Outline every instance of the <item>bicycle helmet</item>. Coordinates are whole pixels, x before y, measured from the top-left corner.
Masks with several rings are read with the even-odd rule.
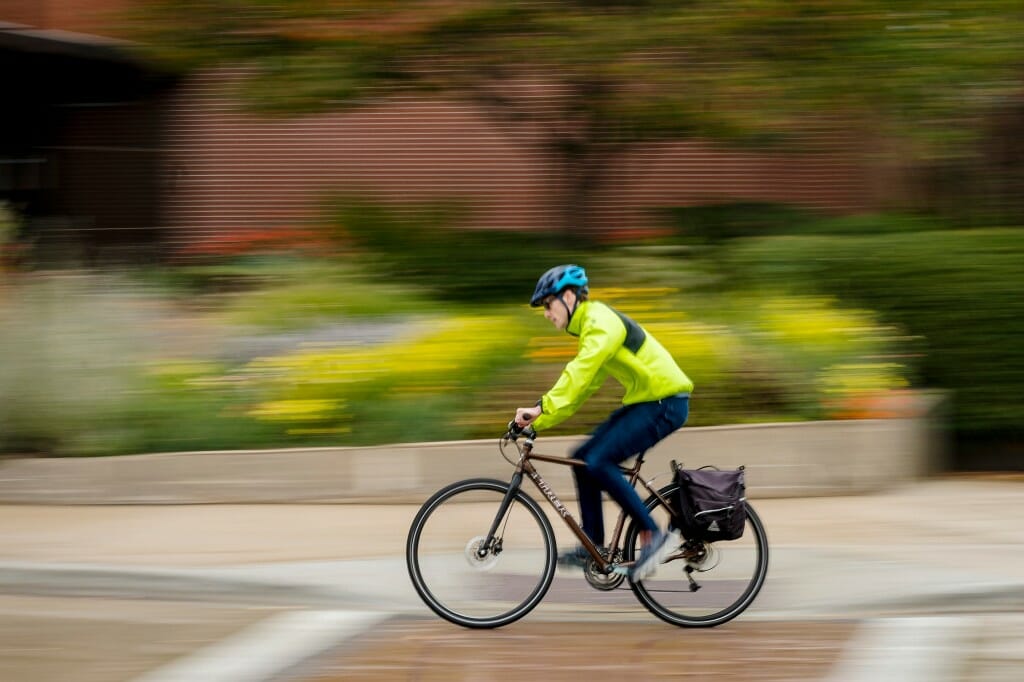
[[[569,287],[579,287],[583,292],[587,292],[588,278],[583,268],[572,263],[551,268],[540,277],[530,302],[531,307],[539,307],[544,299],[551,295],[557,295]]]

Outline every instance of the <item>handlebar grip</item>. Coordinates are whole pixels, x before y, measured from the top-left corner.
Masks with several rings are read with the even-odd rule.
[[[531,439],[536,437],[536,431],[531,426],[527,425],[523,427],[519,427],[513,419],[508,425],[507,428],[508,435],[512,437],[513,439],[523,435]]]

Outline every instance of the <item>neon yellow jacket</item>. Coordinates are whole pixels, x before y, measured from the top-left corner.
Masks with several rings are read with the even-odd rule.
[[[688,393],[693,390],[693,383],[678,366],[669,352],[654,338],[628,317],[597,301],[584,301],[578,305],[565,331],[580,338],[576,357],[567,364],[557,382],[541,399],[542,413],[532,424],[538,430],[553,427],[571,416],[611,375],[627,389],[622,402],[626,405],[657,400],[680,393]]]

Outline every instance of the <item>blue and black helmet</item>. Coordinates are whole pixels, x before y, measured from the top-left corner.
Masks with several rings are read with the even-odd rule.
[[[569,287],[577,287],[586,293],[588,282],[587,275],[582,267],[570,264],[553,267],[542,275],[537,284],[530,302],[531,307],[539,307],[544,299],[551,295],[557,295]]]

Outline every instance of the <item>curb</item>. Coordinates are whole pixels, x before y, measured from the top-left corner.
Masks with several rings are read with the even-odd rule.
[[[232,603],[249,603],[255,599],[268,604],[321,608],[330,607],[355,607],[384,610],[395,608],[399,603],[389,603],[367,592],[292,581],[255,579],[226,574],[215,569],[193,569],[125,568],[79,564],[44,564],[24,562],[0,563],[0,594],[51,595],[93,597],[181,600],[199,599]]]
[[[255,600],[267,604],[296,606],[319,609],[355,609],[396,613],[409,610],[409,602],[376,594],[357,585],[351,589],[294,580],[260,579],[236,575],[232,569],[165,569],[144,567],[128,569],[110,566],[79,564],[51,564],[24,562],[0,562],[0,594],[59,595],[67,596],[180,600],[204,599],[232,603],[249,603]],[[989,612],[1024,611],[1024,582],[993,582],[949,591],[932,589],[846,605],[834,603],[817,608],[775,608],[762,612],[760,616],[767,619],[791,618],[811,620],[835,615],[840,609],[846,617],[875,617],[885,614],[946,614],[984,611]]]
[[[17,458],[0,460],[0,503],[66,505],[285,504],[422,501],[445,485],[469,476],[509,478],[513,466],[498,453],[498,438],[482,440],[397,444],[366,447],[337,447],[160,453],[90,458]],[[943,447],[935,441],[928,406],[918,418],[847,420],[689,427],[676,431],[647,452],[645,476],[669,472],[671,459],[693,466],[712,463],[723,468],[747,467],[748,492],[754,497],[799,497],[858,493],[877,490],[916,480],[943,468]],[[555,490],[575,491],[570,467],[546,465],[543,476]],[[565,456],[572,452],[583,436],[545,437],[541,453]]]

